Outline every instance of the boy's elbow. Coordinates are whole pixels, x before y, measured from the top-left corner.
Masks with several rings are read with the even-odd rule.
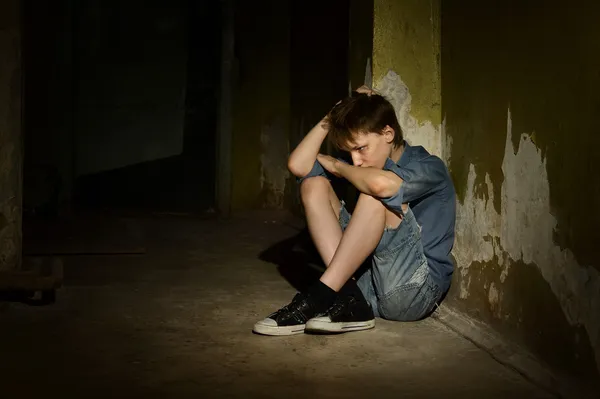
[[[399,190],[401,181],[399,177],[395,176],[395,174],[393,178],[383,175],[374,177],[369,183],[369,188],[373,196],[380,198],[387,198],[392,196]]]
[[[288,170],[295,176],[299,178],[305,177],[310,171],[309,169],[307,172],[306,168],[304,168],[300,165],[298,165],[298,164],[293,157],[289,157],[287,165]]]

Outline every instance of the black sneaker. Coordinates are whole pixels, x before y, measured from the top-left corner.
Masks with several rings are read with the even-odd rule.
[[[322,316],[310,319],[306,324],[305,331],[309,332],[328,333],[340,333],[370,329],[375,327],[375,318],[370,304],[366,301],[362,295],[345,295],[339,297],[331,308]]]
[[[252,331],[259,334],[277,336],[299,334],[304,332],[306,323],[310,319],[318,314],[317,311],[306,295],[300,293],[295,295],[291,303],[270,315],[265,319],[256,323]]]

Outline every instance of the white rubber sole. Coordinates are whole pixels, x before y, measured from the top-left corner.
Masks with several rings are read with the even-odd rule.
[[[304,333],[305,329],[305,325],[285,326],[275,326],[267,324],[263,322],[259,322],[254,325],[253,331],[258,334],[264,335],[275,336],[286,336],[291,335],[300,334]]]
[[[322,332],[339,333],[371,329],[375,327],[375,320],[359,322],[332,323],[328,317],[323,317],[321,318],[314,318],[306,322],[305,331],[310,332]]]

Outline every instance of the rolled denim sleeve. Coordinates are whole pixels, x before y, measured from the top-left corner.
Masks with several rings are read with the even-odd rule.
[[[383,169],[394,173],[403,180],[398,191],[394,195],[387,198],[382,198],[381,201],[390,208],[401,213],[403,203],[410,203],[440,190],[446,185],[447,170],[443,162],[440,158],[431,155],[421,159],[412,161],[401,167],[388,158]]]
[[[312,169],[306,176],[299,178],[297,178],[297,182],[300,183],[304,180],[311,177],[320,176],[325,177],[329,180],[336,179],[336,177],[332,174],[323,168],[323,167],[316,159]],[[349,163],[347,162],[341,158],[337,158],[339,162]]]
[[[300,183],[304,180],[311,177],[320,176],[326,177],[328,178],[327,174],[325,170],[320,163],[316,160],[315,161],[313,167],[309,173],[305,176],[300,178],[297,178],[297,182]]]

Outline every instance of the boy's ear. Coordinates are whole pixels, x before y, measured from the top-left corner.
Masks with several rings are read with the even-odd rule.
[[[393,129],[388,125],[386,125],[383,130],[383,132],[385,139],[388,144],[393,142],[395,135],[395,133]]]

